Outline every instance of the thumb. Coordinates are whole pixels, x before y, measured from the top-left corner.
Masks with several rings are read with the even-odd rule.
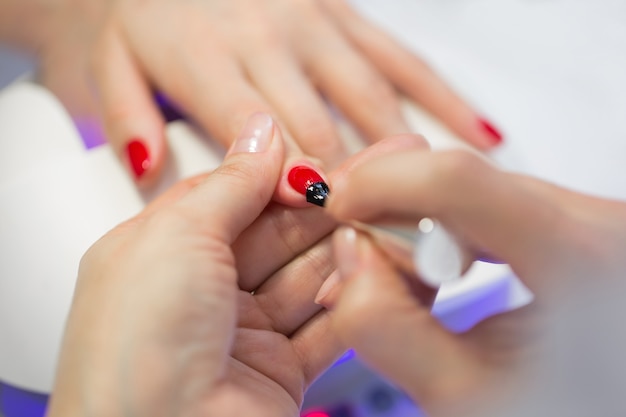
[[[270,116],[264,113],[255,113],[249,118],[240,134],[231,147],[223,163],[203,182],[197,186],[175,204],[175,205],[198,230],[229,244],[261,213],[270,200],[277,184],[284,159],[284,146],[280,131]]]
[[[335,237],[335,246],[339,270],[343,281],[331,316],[333,328],[346,345],[353,347],[363,361],[401,387],[429,412],[442,404],[459,398],[461,394],[474,384],[478,369],[476,359],[460,338],[444,329],[435,318],[431,316],[429,306],[421,303],[414,295],[408,283],[398,274],[370,240],[351,229],[342,229]],[[445,407],[454,405],[447,403]]]

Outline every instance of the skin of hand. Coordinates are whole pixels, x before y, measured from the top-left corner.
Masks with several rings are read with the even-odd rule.
[[[168,416],[173,415],[242,415],[291,416],[297,414],[304,387],[340,353],[338,345],[330,340],[320,346],[327,323],[323,314],[316,314],[312,301],[307,305],[288,304],[278,296],[295,284],[280,278],[294,268],[309,272],[304,279],[311,281],[299,289],[311,300],[323,278],[324,269],[307,268],[307,263],[319,262],[323,252],[310,254],[306,248],[332,229],[332,221],[317,218],[321,231],[308,234],[299,242],[259,261],[259,268],[271,271],[266,275],[238,274],[236,267],[247,254],[230,248],[234,244],[250,251],[271,236],[247,235],[245,231],[263,211],[269,202],[280,173],[285,149],[278,129],[269,129],[260,141],[250,141],[247,135],[240,136],[222,165],[205,179],[188,181],[158,200],[140,215],[116,228],[95,244],[82,259],[73,305],[67,327],[49,416],[98,415]],[[237,280],[245,280],[260,296],[238,289]],[[282,220],[273,214],[276,227],[281,227]],[[286,262],[300,253],[302,257],[292,263]]]
[[[278,127],[263,131],[262,140],[250,139],[247,125],[222,164],[214,173],[182,182],[148,206],[142,213],[112,230],[90,248],[81,261],[78,280],[64,338],[48,417],[83,415],[123,416],[218,415],[297,416],[305,388],[340,355],[344,348],[332,334],[327,312],[312,300],[333,268],[331,234],[337,223],[318,207],[296,209],[271,202],[285,152]],[[420,137],[402,136],[380,142],[350,160],[332,176],[337,179],[362,162],[386,153],[422,148],[426,145]],[[255,123],[256,114],[247,123]]]
[[[164,121],[153,97],[154,90],[159,91],[221,144],[228,147],[250,113],[261,111],[276,115],[289,141],[290,155],[318,157],[323,165],[334,169],[347,155],[325,100],[329,101],[372,142],[391,134],[409,132],[401,113],[397,90],[416,100],[469,142],[483,150],[497,144],[496,136],[482,124],[482,118],[448,88],[427,65],[357,13],[344,0],[182,0],[115,0],[111,1],[51,0],[35,16],[44,16],[32,25],[42,35],[30,42],[42,58],[41,81],[60,97],[74,115],[86,136],[96,136],[98,127],[92,113],[99,113],[111,145],[141,184],[150,184],[163,168],[167,150],[164,134]],[[16,0],[4,0],[7,9],[15,14]],[[298,197],[292,194],[278,197],[287,203]],[[22,2],[24,10],[33,2]]]
[[[339,221],[358,220],[375,222],[384,219],[419,219],[426,216],[438,219],[468,247],[479,253],[488,253],[508,263],[534,295],[534,301],[525,307],[489,318],[462,334],[454,334],[444,328],[429,312],[432,299],[416,296],[416,283],[407,281],[368,237],[350,228],[343,228],[336,232],[334,241],[339,273],[326,282],[316,297],[316,301],[332,309],[331,321],[336,334],[347,346],[353,346],[362,359],[400,386],[431,416],[471,415],[499,399],[505,403],[521,384],[532,383],[525,372],[536,362],[538,347],[549,332],[546,313],[567,300],[585,293],[587,288],[621,282],[626,263],[623,252],[626,242],[626,204],[576,193],[533,178],[501,171],[474,155],[463,151],[431,152],[418,150],[386,155],[361,165],[331,185],[334,191],[328,202],[328,211]]]

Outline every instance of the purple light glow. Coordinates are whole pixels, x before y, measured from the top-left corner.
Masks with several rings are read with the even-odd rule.
[[[44,417],[48,400],[48,396],[44,394],[36,393],[23,390],[4,384],[0,382],[0,413],[5,417]]]
[[[91,149],[106,143],[105,135],[98,119],[93,117],[86,117],[74,118],[73,121],[82,139],[86,149]]]

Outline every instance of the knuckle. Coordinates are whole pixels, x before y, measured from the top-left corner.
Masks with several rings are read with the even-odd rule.
[[[335,226],[334,220],[327,216],[321,217],[317,216],[303,219],[301,212],[290,210],[285,206],[274,204],[269,207],[268,217],[272,234],[276,237],[286,252],[293,255],[302,254],[303,258],[300,265],[311,265],[305,270],[328,276],[333,266],[331,248],[331,240],[328,235]],[[317,245],[303,253],[306,248],[310,248],[313,244]],[[313,231],[312,225],[316,226]]]
[[[237,193],[246,194],[246,199],[251,202],[260,203],[267,202],[274,188],[274,183],[270,187],[266,179],[268,178],[267,172],[269,168],[265,167],[257,160],[253,160],[249,158],[237,158],[237,161],[230,161],[225,163],[216,170],[212,175],[215,176],[217,181],[221,183],[223,187],[232,190],[238,190]]]
[[[220,180],[231,186],[240,186],[239,183],[244,185],[249,183],[253,180],[259,178],[262,174],[259,169],[259,165],[250,161],[239,159],[236,163],[230,162],[226,162],[215,171],[212,175],[220,177]]]
[[[129,105],[122,102],[116,101],[109,104],[105,111],[105,119],[109,125],[113,125],[122,123],[126,121],[134,119],[136,115],[135,109]]]
[[[298,217],[294,212],[286,210],[282,207],[277,206],[273,206],[273,215],[268,217],[270,220],[275,233],[282,244],[289,252],[295,254],[300,252],[302,243],[308,241],[307,237],[306,228],[300,221]]]

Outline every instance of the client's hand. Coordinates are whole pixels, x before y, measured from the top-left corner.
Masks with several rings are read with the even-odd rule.
[[[244,134],[235,142],[223,164],[208,177],[179,184],[136,217],[109,232],[86,253],[81,263],[74,300],[68,322],[49,413],[53,417],[87,416],[297,416],[304,388],[342,352],[328,330],[329,322],[313,298],[325,278],[334,269],[328,236],[336,225],[321,209],[293,210],[277,205],[266,208],[278,180],[284,156],[284,146],[277,127],[256,141]]]
[[[160,92],[227,148],[249,114],[256,111],[273,112],[294,141],[294,153],[319,158],[330,168],[337,166],[347,155],[325,102],[326,97],[371,141],[408,130],[401,113],[396,89],[416,100],[474,146],[485,150],[499,143],[500,135],[442,82],[426,64],[358,14],[343,0],[203,0],[199,1],[137,0],[110,1],[58,0],[47,6],[44,22],[34,22],[29,26],[46,28],[40,47],[43,62],[42,81],[59,95],[74,114],[83,112],[91,90],[97,90],[97,102],[110,142],[134,176],[144,182],[158,176],[167,152],[164,136],[164,121],[153,99],[154,89]],[[84,114],[79,124],[89,131]]]
[[[336,333],[347,345],[354,346],[362,358],[398,384],[432,415],[468,415],[473,407],[496,401],[502,393],[493,387],[510,387],[525,368],[535,363],[532,358],[541,339],[546,311],[570,293],[621,279],[626,266],[623,250],[626,245],[626,204],[581,195],[532,178],[500,171],[471,154],[457,151],[436,153],[413,151],[382,157],[359,166],[335,184],[327,209],[339,220],[418,219],[424,216],[437,218],[468,247],[507,262],[535,295],[534,301],[526,307],[485,320],[463,335],[451,334],[430,315],[429,305],[415,295],[416,282],[406,282],[370,240],[351,229],[342,229],[335,237],[337,261],[341,279],[327,284],[317,299],[333,309],[332,322]]]

